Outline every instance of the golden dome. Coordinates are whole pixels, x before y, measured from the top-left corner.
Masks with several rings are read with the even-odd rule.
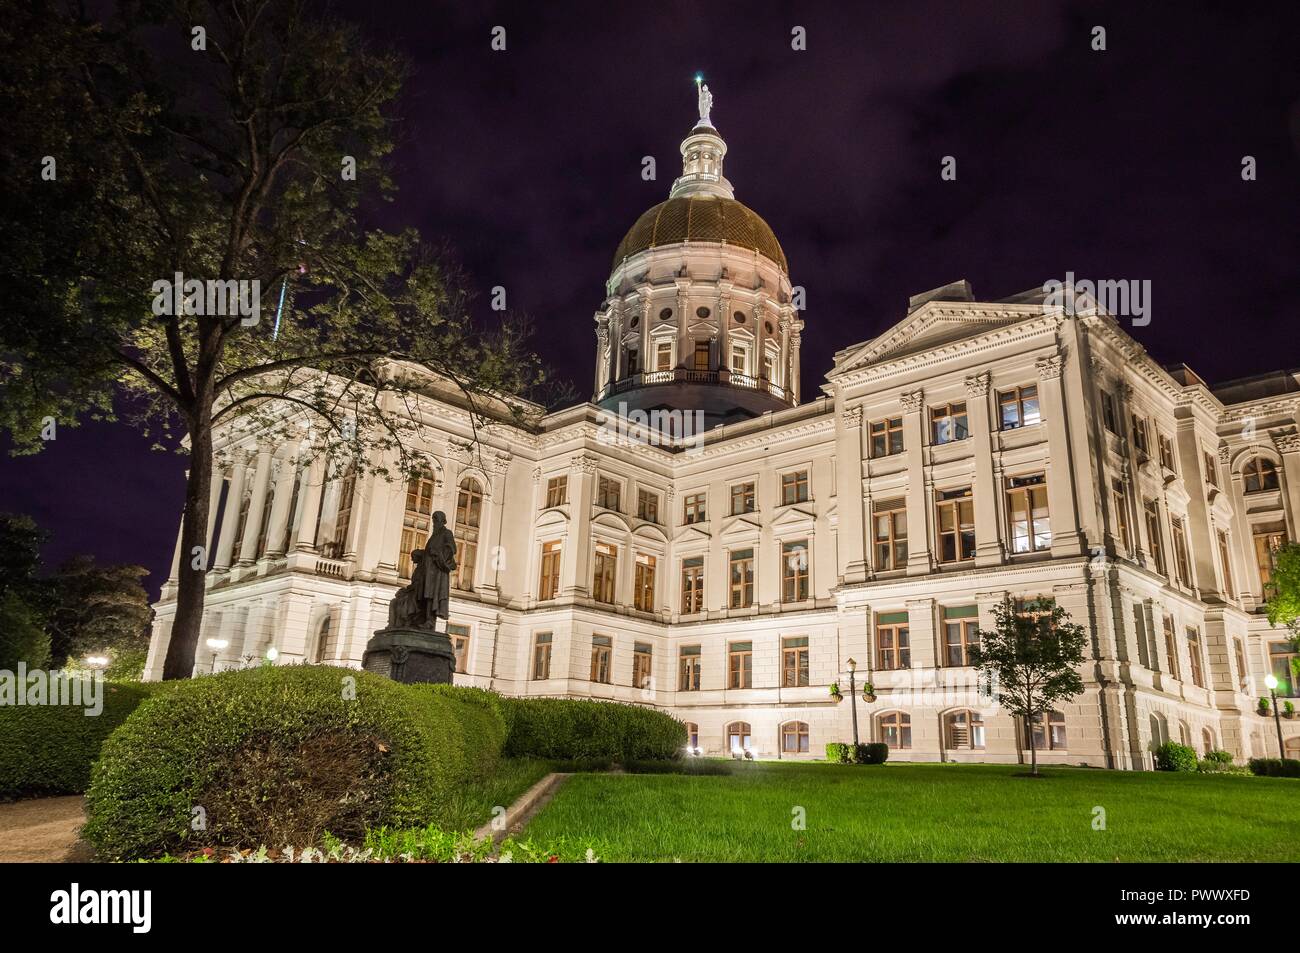
[[[784,274],[789,272],[786,257],[772,230],[762,218],[743,204],[733,199],[707,195],[688,195],[669,199],[651,208],[641,215],[619,244],[614,261],[615,269],[628,257],[650,248],[690,241],[722,242],[755,251],[776,263]]]

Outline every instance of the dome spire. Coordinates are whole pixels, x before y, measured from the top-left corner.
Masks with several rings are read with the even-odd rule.
[[[735,199],[734,191],[730,183],[723,175],[723,160],[728,148],[711,121],[713,96],[700,73],[695,78],[699,116],[695,126],[680,146],[683,162],[683,174],[673,183],[669,198],[691,195],[707,195]]]

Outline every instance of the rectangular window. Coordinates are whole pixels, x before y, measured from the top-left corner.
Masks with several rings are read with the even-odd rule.
[[[1187,627],[1186,632],[1188,647],[1191,678],[1194,685],[1198,687],[1204,688],[1203,663],[1199,631],[1192,627]]]
[[[545,680],[550,678],[552,651],[552,633],[546,632],[536,634],[535,639],[533,657],[533,669],[532,676],[533,680]]]
[[[876,623],[877,669],[885,671],[906,669],[910,668],[909,618],[907,612],[877,613]]]
[[[782,543],[782,601],[787,603],[804,601],[809,598],[809,556],[807,539]]]
[[[729,644],[728,655],[728,687],[734,689],[745,689],[752,688],[753,676],[752,642],[737,642]]]
[[[1050,549],[1052,536],[1049,517],[1047,492],[1044,474],[1007,479],[1007,497],[1012,553],[1038,552]]]
[[[638,642],[634,645],[632,687],[639,689],[646,689],[652,687],[652,649],[650,645]]]
[[[875,502],[872,508],[874,557],[877,572],[905,568],[908,559],[906,503],[903,499]]]
[[[931,408],[932,443],[938,445],[959,441],[969,436],[967,409],[966,402],[962,401]]]
[[[1257,528],[1253,538],[1257,564],[1262,584],[1265,588],[1264,594],[1267,598],[1273,588],[1272,579],[1276,569],[1276,555],[1284,542],[1284,534],[1280,529],[1262,528]]]
[[[1145,457],[1149,455],[1149,448],[1147,422],[1136,414],[1131,414],[1131,426],[1133,443],[1136,450]]]
[[[599,603],[612,604],[615,600],[615,584],[617,568],[617,550],[615,546],[603,543],[596,543],[593,573],[593,599]]]
[[[736,484],[731,487],[731,515],[737,515],[754,512],[756,508],[756,485],[753,481],[744,483]]]
[[[659,495],[655,492],[643,489],[638,489],[638,518],[653,523],[658,523]]]
[[[1176,471],[1172,439],[1161,433],[1157,433],[1159,461],[1162,468],[1172,472]]]
[[[617,511],[621,510],[621,483],[617,480],[602,476],[598,478],[597,499],[597,505],[602,508]]]
[[[943,611],[945,640],[945,665],[953,667],[969,666],[974,664],[972,650],[979,647],[978,609],[975,605],[963,607],[945,607]]]
[[[1206,483],[1211,487],[1218,488],[1218,481],[1216,461],[1214,455],[1206,451],[1203,451],[1203,457]]]
[[[1115,532],[1120,548],[1125,555],[1132,554],[1131,538],[1127,507],[1127,498],[1122,482],[1115,479],[1112,484],[1111,502],[1115,527]]]
[[[710,368],[710,341],[707,339],[696,339],[694,347],[694,369],[698,371],[708,371]]]
[[[903,422],[901,417],[895,417],[871,422],[869,426],[870,446],[869,454],[871,458],[878,458],[898,454],[904,451],[904,439]]]
[[[974,558],[975,549],[975,532],[971,489],[960,490],[936,493],[936,523],[938,560],[942,563],[955,562]]]
[[[552,541],[542,544],[539,584],[539,600],[546,600],[555,598],[558,592],[561,554],[561,541]]]
[[[591,658],[590,681],[605,684],[611,684],[612,662],[612,640],[610,636],[594,635]]]
[[[1269,670],[1278,680],[1277,694],[1287,697],[1300,697],[1300,686],[1297,682],[1295,666],[1300,655],[1289,642],[1271,642],[1269,646]]]
[[[782,641],[782,683],[784,687],[803,687],[809,685],[809,664],[808,637],[786,637]]]
[[[634,609],[645,612],[654,612],[656,574],[656,558],[652,555],[637,552],[635,559],[634,580]]]
[[[1171,529],[1178,580],[1182,584],[1190,588],[1192,583],[1184,525],[1182,519],[1177,517],[1171,517]]]
[[[1145,499],[1143,504],[1148,542],[1154,566],[1157,572],[1162,575],[1166,575],[1167,571],[1163,546],[1158,501],[1151,499]]]
[[[656,345],[655,356],[655,369],[658,371],[667,371],[672,369],[672,357],[673,345],[671,341],[661,341]]]
[[[685,496],[683,503],[683,522],[687,525],[704,522],[706,518],[706,494],[702,492]]]
[[[682,604],[681,613],[686,614],[691,614],[703,611],[704,575],[703,557],[695,557],[682,560]]]
[[[625,352],[626,356],[627,374],[630,376],[639,373],[639,351],[636,349],[629,349]]]
[[[567,502],[567,475],[548,479],[547,485],[546,504],[548,508],[562,505]]]
[[[1224,595],[1230,599],[1235,597],[1231,566],[1230,554],[1231,550],[1227,531],[1219,530],[1217,534],[1219,553],[1223,576],[1223,585]]]
[[[1000,430],[1014,429],[1039,423],[1041,419],[1037,385],[1027,385],[998,393]]]
[[[753,549],[733,550],[729,555],[729,607],[733,609],[752,607],[753,602],[754,570]]]
[[[1111,393],[1101,388],[1100,395],[1103,423],[1106,429],[1117,436],[1121,435],[1118,422],[1118,416],[1115,399]]]
[[[679,691],[699,691],[701,686],[701,646],[682,646],[679,652]]]
[[[781,500],[783,505],[806,502],[809,500],[808,470],[801,470],[781,476]]]
[[[447,633],[452,645],[455,657],[454,671],[462,674],[467,672],[468,655],[470,638],[468,626],[448,623]]]
[[[730,368],[733,375],[749,376],[749,360],[750,354],[750,349],[746,346],[733,343],[731,353],[731,361]]]
[[[1175,680],[1181,680],[1180,654],[1177,646],[1175,625],[1172,616],[1167,615],[1163,616],[1163,627],[1165,642],[1168,672]]]

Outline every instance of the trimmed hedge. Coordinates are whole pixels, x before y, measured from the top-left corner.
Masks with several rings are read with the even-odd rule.
[[[829,762],[844,764],[882,764],[887,761],[889,754],[889,748],[887,744],[878,742],[865,744],[839,743],[828,743],[826,747],[826,757]]]
[[[405,686],[363,671],[324,666],[277,666],[226,672],[180,683],[144,703],[104,744],[87,795],[87,822],[82,834],[104,858],[137,858],[204,848],[316,843],[325,832],[346,840],[362,838],[369,827],[440,824],[460,788],[487,775],[497,762],[506,727],[499,706],[484,692],[440,686]]]
[[[1157,747],[1154,753],[1156,769],[1161,771],[1192,772],[1197,771],[1197,754],[1191,747],[1170,741],[1163,743]]]
[[[1251,773],[1261,776],[1296,778],[1300,778],[1300,759],[1257,758],[1249,761],[1248,766]]]
[[[504,752],[508,757],[531,757],[552,760],[606,760],[621,763],[632,761],[666,760],[680,757],[687,741],[686,726],[669,715],[646,708],[621,703],[563,699],[504,698],[499,699],[509,727]]]
[[[87,716],[83,707],[66,705],[0,706],[0,799],[83,793],[89,785],[92,767],[106,738],[147,698],[170,683],[117,683],[105,681],[102,686],[102,711],[97,715]]]

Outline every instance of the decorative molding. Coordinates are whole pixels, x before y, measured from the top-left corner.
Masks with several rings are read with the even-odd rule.
[[[598,458],[592,454],[581,453],[571,458],[570,462],[571,468],[586,475],[591,475],[595,473],[598,465]]]
[[[842,414],[842,419],[845,427],[849,429],[859,428],[862,424],[863,418],[863,409],[861,405],[855,405],[844,410]]]
[[[901,393],[899,398],[905,412],[909,413],[918,412],[922,409],[924,400],[924,393],[922,389],[918,389],[913,391]]]
[[[1300,452],[1300,433],[1293,432],[1289,433],[1280,433],[1274,432],[1271,434],[1274,443],[1280,453],[1286,453]]]
[[[1064,359],[1062,354],[1058,353],[1041,357],[1036,360],[1035,365],[1040,380],[1047,380],[1059,378],[1062,374],[1064,365]]]
[[[987,370],[972,376],[966,377],[964,381],[966,391],[969,397],[974,398],[986,396],[990,388],[991,376]]]

